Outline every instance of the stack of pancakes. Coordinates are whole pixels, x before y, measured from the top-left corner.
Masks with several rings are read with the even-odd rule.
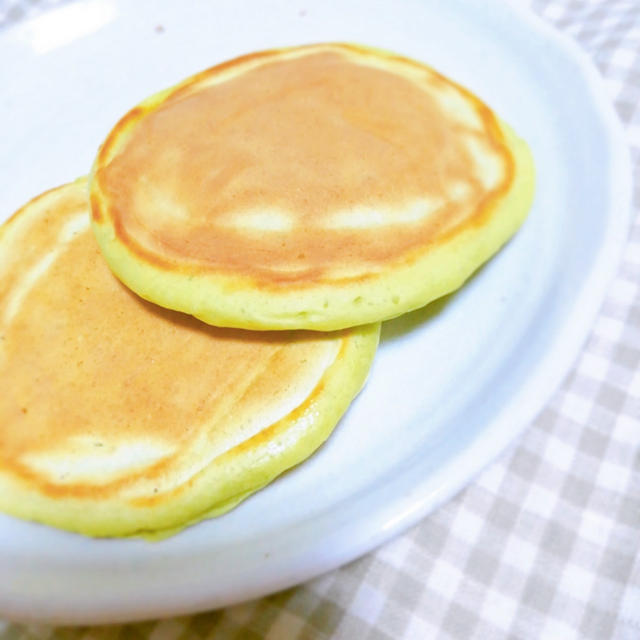
[[[457,288],[514,234],[527,214],[533,195],[533,164],[526,144],[477,97],[423,64],[382,51],[341,44],[323,44],[252,54],[218,65],[144,101],[121,119],[101,147],[90,175],[33,199],[0,228],[0,511],[88,535],[161,537],[206,517],[222,514],[308,456],[326,439],[364,383],[377,346],[380,322],[417,308]]]

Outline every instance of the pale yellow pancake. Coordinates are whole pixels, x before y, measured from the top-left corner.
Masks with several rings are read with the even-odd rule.
[[[378,342],[379,324],[333,333],[288,332],[262,333],[212,327],[184,314],[164,309],[140,299],[114,278],[103,259],[91,231],[85,179],[51,191],[30,202],[0,229],[0,512],[95,536],[161,535],[208,516],[221,514],[289,468],[305,459],[326,439],[364,382]]]
[[[95,161],[91,181],[92,225],[107,261],[120,279],[146,299],[196,316],[211,324],[253,329],[336,329],[389,318],[423,305],[456,288],[504,244],[525,219],[533,196],[534,168],[527,145],[477,97],[425,65],[387,52],[346,44],[321,44],[252,54],[218,65],[146,100],[127,114],[109,134]]]

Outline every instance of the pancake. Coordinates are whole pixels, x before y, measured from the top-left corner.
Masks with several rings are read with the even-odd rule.
[[[86,179],[50,191],[30,202],[0,229],[0,512],[95,536],[163,535],[200,519],[223,513],[289,468],[305,459],[326,439],[364,382],[378,342],[379,324],[331,333],[303,332],[252,332],[208,326],[185,314],[167,310],[140,299],[112,276],[91,233]]]
[[[107,137],[95,160],[90,187],[93,227],[102,251],[115,274],[139,295],[158,304],[192,314],[210,324],[251,329],[300,329],[331,330],[387,319],[419,307],[457,288],[508,240],[525,219],[533,197],[534,167],[527,145],[476,96],[425,65],[390,53],[349,44],[320,44],[250,54],[213,67],[147,99],[124,116]]]

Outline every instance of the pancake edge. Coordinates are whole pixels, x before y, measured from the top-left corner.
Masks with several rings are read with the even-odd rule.
[[[339,357],[326,370],[319,383],[305,401],[287,416],[216,458],[187,482],[171,492],[169,498],[163,495],[153,496],[146,500],[136,499],[135,505],[123,499],[111,498],[98,503],[75,497],[51,498],[32,488],[26,482],[0,470],[0,513],[91,537],[137,537],[152,541],[162,540],[205,519],[221,516],[292,468],[304,462],[327,440],[354,399],[364,386],[378,344],[380,324],[361,326],[344,340]]]

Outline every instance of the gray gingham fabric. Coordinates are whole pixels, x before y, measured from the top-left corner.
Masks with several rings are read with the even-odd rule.
[[[640,640],[640,181],[635,182],[633,224],[620,266],[588,341],[568,378],[521,439],[468,488],[413,529],[360,560],[306,584],[260,600],[196,616],[113,627],[55,629],[40,625],[23,626],[0,622],[0,640],[63,638],[73,640],[127,638],[174,640],[191,638],[346,639],[451,639]],[[626,129],[636,177],[640,166],[640,2],[634,0],[532,0],[531,9],[581,44],[600,70]],[[0,27],[57,4],[54,0],[0,1]]]

